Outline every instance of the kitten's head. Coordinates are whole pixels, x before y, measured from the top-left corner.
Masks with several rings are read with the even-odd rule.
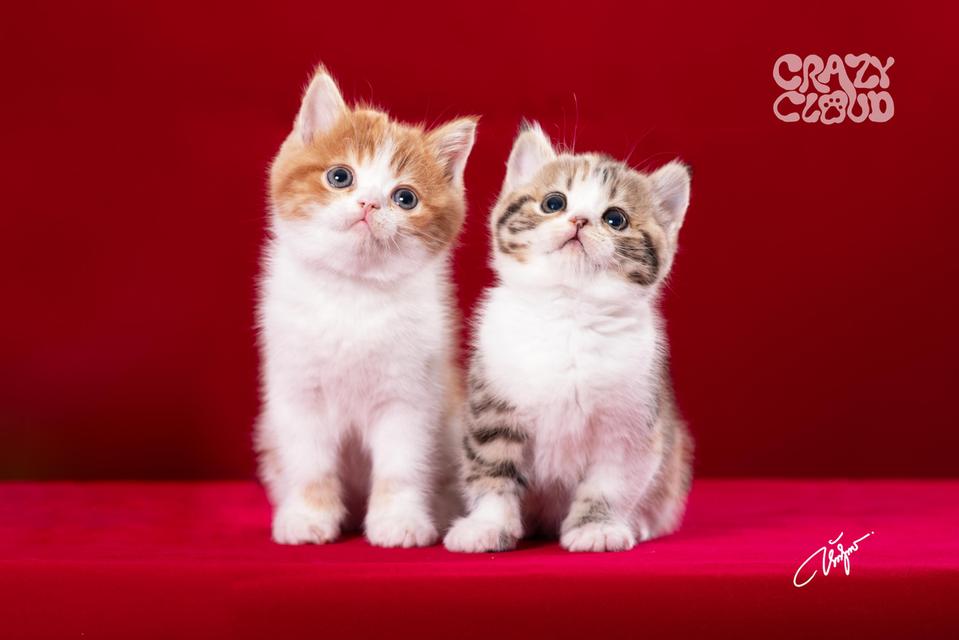
[[[271,167],[270,180],[274,232],[278,240],[306,264],[352,276],[389,281],[413,272],[450,246],[461,228],[465,212],[463,174],[476,131],[476,118],[458,119],[431,130],[394,122],[388,115],[372,108],[347,106],[333,80],[321,66],[306,90],[293,130],[283,144]]]
[[[502,280],[535,286],[552,285],[603,287],[616,291],[633,289],[644,294],[654,292],[669,272],[677,244],[677,237],[689,202],[690,174],[685,164],[675,161],[646,176],[602,154],[558,155],[541,129],[536,123],[522,127],[509,157],[505,182],[491,219],[495,267]]]

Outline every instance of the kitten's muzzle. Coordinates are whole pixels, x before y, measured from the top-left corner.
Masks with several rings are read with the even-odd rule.
[[[359,200],[358,203],[360,205],[363,215],[362,220],[369,224],[370,222],[370,218],[374,211],[378,210],[382,207],[379,202],[374,200]]]
[[[574,242],[579,244],[582,248],[582,242],[579,237],[580,230],[588,223],[588,218],[577,216],[571,216],[567,219],[576,227],[574,233],[567,238],[560,247],[561,249]]]
[[[368,228],[372,225],[372,217],[376,211],[380,210],[382,205],[378,200],[372,199],[361,199],[356,202],[360,208],[360,215],[353,219],[353,221],[348,225],[352,228],[364,222]]]

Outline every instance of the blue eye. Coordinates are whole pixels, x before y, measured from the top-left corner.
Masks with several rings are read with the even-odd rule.
[[[615,208],[610,208],[604,212],[601,220],[613,229],[619,231],[625,229],[628,224],[628,219],[625,213],[621,209]]]
[[[333,187],[339,189],[348,187],[354,182],[353,174],[349,168],[342,166],[338,166],[329,170],[326,175],[328,183]]]
[[[397,188],[392,195],[392,200],[400,207],[407,210],[413,209],[418,204],[418,198],[412,190],[408,188]]]
[[[566,199],[564,195],[560,193],[551,193],[545,197],[541,205],[542,210],[546,213],[553,213],[564,210],[566,206]]]

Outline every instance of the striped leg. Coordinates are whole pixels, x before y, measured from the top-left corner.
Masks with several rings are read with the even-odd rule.
[[[480,381],[473,377],[470,382],[469,416],[463,444],[465,457],[464,470],[464,483],[469,514],[455,523],[443,541],[450,551],[469,552],[502,551],[512,549],[523,535],[521,512],[521,495],[527,484],[522,471],[527,433],[516,418],[514,407],[496,396]]]
[[[657,468],[654,462],[640,468],[651,469],[639,475],[627,473],[627,456],[634,456],[627,442],[613,442],[597,448],[586,475],[576,490],[570,510],[561,527],[560,544],[569,551],[619,551],[631,549],[636,543],[636,536],[631,527],[631,521],[637,499],[649,482],[651,470]]]

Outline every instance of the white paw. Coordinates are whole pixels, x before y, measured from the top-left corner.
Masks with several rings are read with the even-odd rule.
[[[383,547],[422,547],[434,544],[438,538],[438,532],[429,517],[425,514],[407,514],[401,515],[372,513],[367,516],[365,523],[365,531],[367,540],[373,545]]]
[[[652,529],[646,521],[642,518],[637,525],[637,536],[639,542],[645,542],[652,539],[653,537]]]
[[[472,517],[465,517],[456,521],[445,537],[444,544],[448,550],[456,552],[476,553],[511,550],[515,548],[519,535],[513,535],[506,527],[499,523]]]
[[[283,505],[278,508],[274,515],[272,526],[272,536],[275,543],[292,545],[307,544],[323,544],[333,541],[338,537],[340,530],[340,517],[336,512],[318,510],[304,505]]]
[[[560,541],[561,546],[570,551],[579,552],[625,551],[631,549],[636,543],[636,539],[629,527],[624,524],[618,523],[599,522],[586,524],[572,529],[562,534]]]

